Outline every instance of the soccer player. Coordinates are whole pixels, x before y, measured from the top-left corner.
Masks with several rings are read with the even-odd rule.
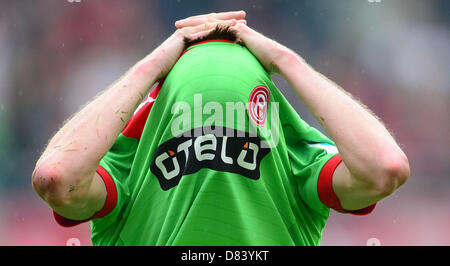
[[[176,22],[177,31],[159,47],[129,70],[126,74],[69,120],[50,141],[37,163],[31,179],[34,189],[52,207],[57,222],[63,226],[72,226],[91,220],[93,245],[318,245],[331,208],[339,212],[361,215],[370,213],[378,201],[394,192],[409,176],[409,165],[406,157],[382,123],[368,110],[342,89],[314,70],[299,56],[287,48],[263,36],[246,25],[244,11],[195,16]],[[303,121],[272,82],[270,76],[278,72],[285,78],[328,133],[331,140]]]

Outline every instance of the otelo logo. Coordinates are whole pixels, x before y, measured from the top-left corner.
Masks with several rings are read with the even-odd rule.
[[[183,176],[195,173],[203,168],[207,168],[217,171],[235,173],[257,181],[260,177],[260,172],[259,167],[262,159],[270,152],[270,148],[265,148],[262,141],[257,136],[227,128],[217,127],[223,132],[233,132],[228,136],[221,134],[208,133],[200,136],[194,136],[193,131],[197,129],[192,129],[190,134],[182,134],[165,142],[159,146],[150,167],[151,172],[156,176],[162,189],[166,191],[178,185]]]
[[[260,127],[264,126],[266,120],[269,101],[269,91],[266,87],[261,85],[254,88],[250,95],[249,101],[248,112],[251,119],[254,123]]]

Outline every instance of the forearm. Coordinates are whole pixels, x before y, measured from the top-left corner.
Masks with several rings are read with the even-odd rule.
[[[152,57],[148,56],[133,67],[123,76],[100,95],[88,104],[64,125],[51,140],[36,165],[35,173],[41,169],[51,170],[55,176],[64,175],[64,179],[59,181],[68,184],[88,185],[101,159],[110,148],[137,106],[156,80],[158,74],[152,66]],[[33,184],[40,186],[39,182],[48,182],[49,180],[36,179],[33,174]]]
[[[391,164],[399,163],[406,158],[388,131],[378,119],[369,111],[338,86],[310,67],[303,59],[289,51],[287,56],[283,57],[283,61],[278,65],[280,72],[286,79],[312,113],[336,144],[345,164],[353,176],[370,181],[377,181],[369,179],[376,179],[385,174],[397,166]]]

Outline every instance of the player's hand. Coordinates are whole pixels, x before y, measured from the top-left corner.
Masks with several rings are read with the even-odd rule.
[[[156,68],[157,74],[157,79],[161,79],[166,76],[177,61],[184,48],[184,38],[193,39],[192,35],[196,38],[201,37],[217,27],[217,26],[230,27],[234,26],[245,17],[245,12],[241,11],[232,11],[234,12],[213,13],[205,15],[200,15],[191,17],[178,21],[179,25],[183,25],[183,27],[179,28],[155,50],[148,56],[144,59],[141,66],[144,70],[150,68],[146,62],[151,62],[151,67]]]

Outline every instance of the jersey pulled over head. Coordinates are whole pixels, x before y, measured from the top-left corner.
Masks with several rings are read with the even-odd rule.
[[[92,240],[94,245],[318,245],[329,214],[329,208],[320,201],[318,189],[319,176],[332,174],[337,151],[332,141],[303,121],[278,90],[263,67],[244,45],[239,44],[232,32],[226,29],[218,29],[201,40],[187,41],[187,47],[164,81],[154,88],[138,108],[111,149],[101,161],[98,172],[113,184],[112,211],[104,217],[92,220]]]

